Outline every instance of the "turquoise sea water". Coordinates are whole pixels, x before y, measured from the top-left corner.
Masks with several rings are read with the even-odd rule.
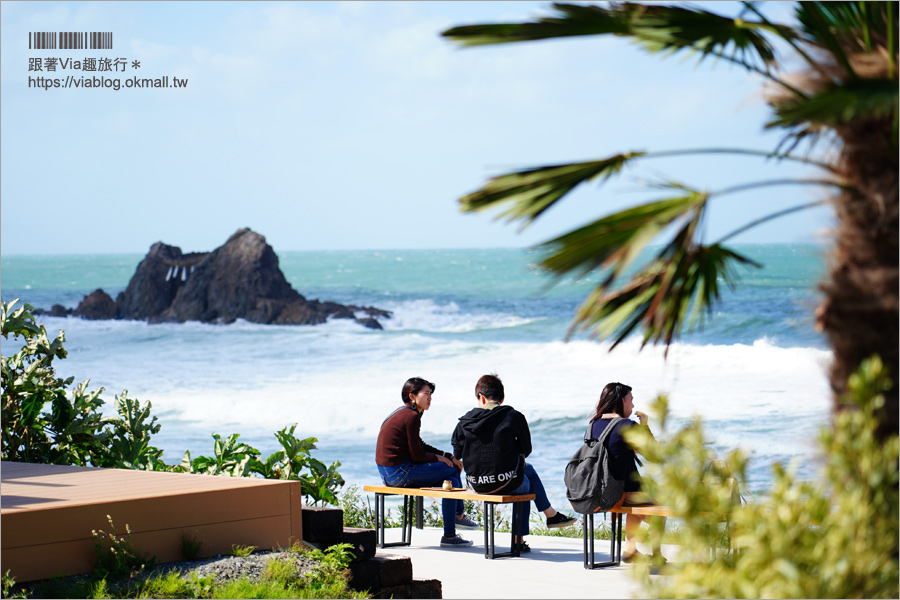
[[[523,412],[531,424],[535,451],[532,458],[556,506],[567,507],[562,479],[564,465],[576,448],[601,389],[610,380],[633,385],[636,409],[646,409],[658,393],[669,392],[673,427],[700,413],[717,452],[741,446],[752,455],[749,489],[765,491],[773,461],[800,460],[802,477],[815,478],[814,441],[816,428],[828,420],[829,394],[825,371],[831,355],[811,321],[825,264],[822,247],[809,245],[748,245],[737,248],[766,267],[743,270],[737,291],[724,290],[723,301],[703,328],[677,342],[664,360],[661,347],[640,349],[637,340],[628,340],[610,354],[609,345],[578,336],[563,342],[574,311],[594,283],[565,281],[548,288],[549,279],[533,266],[538,256],[521,249],[279,252],[280,266],[291,284],[307,298],[376,306],[395,312],[379,332],[340,320],[312,327],[185,323],[151,325],[141,322],[44,318],[48,330],[65,329],[69,357],[57,365],[59,374],[105,387],[108,405],[125,388],[132,397],[151,401],[163,427],[155,440],[169,463],[179,462],[184,452],[211,454],[211,433],[242,433],[242,439],[265,453],[275,451],[274,431],[295,422],[299,436],[318,436],[321,460],[341,460],[344,478],[360,485],[379,482],[374,463],[374,443],[380,421],[399,403],[399,390],[406,378],[419,375],[437,383],[433,406],[423,419],[423,439],[446,450],[456,419],[474,404],[473,384],[483,373],[497,372],[505,382],[508,403]],[[123,290],[143,255],[6,256],[2,257],[2,299],[18,298],[42,309],[57,303],[73,308],[88,292],[101,287],[114,297]]]

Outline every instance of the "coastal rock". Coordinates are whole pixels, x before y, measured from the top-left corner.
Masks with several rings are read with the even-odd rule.
[[[302,325],[323,323],[330,318],[352,319],[367,328],[382,329],[377,318],[390,318],[391,313],[374,307],[362,307],[307,299],[291,287],[279,268],[278,257],[263,236],[249,229],[240,229],[227,240],[225,244],[211,252],[183,254],[180,248],[156,242],[139,265],[125,290],[120,293],[114,305],[117,310],[114,316],[85,318],[119,318],[149,321],[153,323],[194,321],[230,323],[240,318],[254,323]]]
[[[242,229],[233,234],[224,245],[211,252],[195,265],[186,277],[183,285],[179,285],[170,304],[160,315],[160,320],[182,322],[190,320],[230,323],[239,318],[258,323],[275,323],[286,306],[293,303],[306,304],[306,299],[292,288],[279,269],[277,256],[262,236],[248,229]]]
[[[72,313],[72,309],[69,309],[60,304],[54,304],[49,312],[49,316],[58,317],[66,317]]]
[[[73,309],[67,308],[60,304],[54,304],[49,311],[41,308],[35,308],[33,312],[36,315],[47,315],[53,317],[67,317],[73,313]]]
[[[126,289],[118,295],[116,302],[119,308],[122,318],[135,320],[156,319],[171,305],[177,293],[185,284],[191,270],[209,254],[207,253],[192,253],[185,255],[179,248],[158,242],[152,245],[148,253],[138,266]]]
[[[377,319],[370,317],[365,318],[357,318],[356,322],[368,328],[378,330],[382,330],[383,328],[380,323]]]
[[[97,289],[86,296],[79,304],[72,314],[85,319],[93,320],[114,319],[118,318],[118,309],[116,304],[108,294],[101,289]]]

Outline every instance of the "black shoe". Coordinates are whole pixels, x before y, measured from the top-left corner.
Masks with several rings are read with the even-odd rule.
[[[457,517],[455,525],[456,529],[474,530],[479,528],[479,525],[467,515],[463,514],[463,515]]]
[[[456,536],[450,537],[442,536],[440,546],[446,548],[458,548],[469,547],[473,545],[473,542],[465,539],[458,535],[454,535]]]
[[[576,523],[577,519],[568,516],[558,511],[557,514],[552,517],[547,517],[547,528],[560,528],[572,525]]]

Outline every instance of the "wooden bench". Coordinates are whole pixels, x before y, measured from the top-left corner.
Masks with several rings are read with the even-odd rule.
[[[405,488],[382,486],[364,486],[364,491],[376,493],[375,516],[378,547],[409,546],[411,541],[414,504],[420,508],[423,497],[475,501],[483,503],[484,521],[485,559],[492,559],[512,556],[517,558],[521,553],[521,543],[516,543],[516,534],[529,516],[528,503],[535,498],[534,494],[516,495],[501,495],[481,494],[469,491],[464,488],[458,488],[448,491],[438,488]],[[389,495],[403,495],[402,519],[401,523],[402,535],[400,542],[385,543],[385,498]],[[513,515],[511,525],[510,552],[497,552],[494,539],[495,529],[495,521],[494,508],[496,504],[513,504]],[[421,516],[417,525],[421,529]],[[416,498],[416,502],[412,502],[411,498]]]
[[[624,514],[632,514],[648,516],[671,517],[675,515],[669,507],[656,505],[635,506],[631,505],[624,505],[605,512],[612,512],[610,544],[610,561],[595,563],[594,538],[594,515],[603,513],[591,513],[583,515],[584,569],[596,569],[617,566],[622,562],[622,523]]]

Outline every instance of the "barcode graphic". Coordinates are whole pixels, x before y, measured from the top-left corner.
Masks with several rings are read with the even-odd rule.
[[[29,32],[29,49],[113,49],[113,32]]]

